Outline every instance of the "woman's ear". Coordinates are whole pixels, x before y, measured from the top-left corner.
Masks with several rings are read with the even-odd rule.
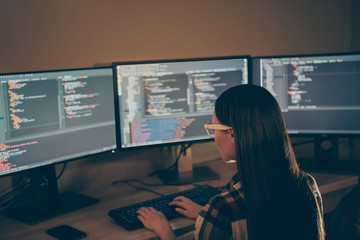
[[[233,129],[231,128],[228,130],[230,134],[229,135],[231,139],[232,142],[235,142]]]

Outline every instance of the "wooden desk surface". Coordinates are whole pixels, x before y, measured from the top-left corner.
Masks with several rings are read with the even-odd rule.
[[[0,215],[0,239],[10,239],[14,240],[21,239],[54,239],[45,233],[47,229],[63,224],[67,224],[86,232],[88,235],[86,239],[99,239],[103,240],[120,239],[156,239],[156,236],[150,231],[143,229],[132,231],[127,231],[115,223],[107,214],[109,210],[134,203],[158,197],[155,193],[137,190],[125,184],[121,183],[114,185],[108,183],[101,189],[94,189],[82,193],[101,199],[98,204],[69,213],[34,225],[29,225]],[[322,194],[327,193],[355,185],[358,180],[357,176],[326,174],[318,174],[312,173],[318,184]],[[206,164],[222,176],[219,180],[215,180],[196,183],[202,185],[208,184],[215,187],[222,187],[229,181],[236,171],[236,166],[233,164],[225,164],[221,161],[213,161]],[[192,184],[183,186],[168,186],[146,187],[162,194],[169,194],[195,187]],[[194,225],[194,221],[184,218],[178,218],[171,221],[173,229],[180,229]],[[158,178],[148,178],[140,179],[148,183],[160,183]]]

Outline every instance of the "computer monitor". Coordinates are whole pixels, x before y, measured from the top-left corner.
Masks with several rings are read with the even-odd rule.
[[[34,198],[31,205],[25,205],[15,209],[6,209],[5,214],[28,223],[35,223],[59,214],[98,202],[97,199],[75,193],[58,194],[54,165],[60,163],[92,155],[116,150],[116,136],[113,79],[111,67],[104,67],[35,72],[0,74],[0,176],[8,176],[15,173],[23,172],[31,177]]]
[[[360,53],[339,53],[335,54],[301,55],[257,57],[253,58],[253,82],[268,89],[276,98],[282,110],[289,134],[293,136],[307,136],[314,137],[315,141],[314,159],[301,164],[306,168],[339,171],[360,171],[360,161],[339,161],[338,138],[342,136],[360,136]]]
[[[118,98],[117,117],[120,126],[119,137],[119,149],[136,149],[140,147],[163,146],[167,144],[183,144],[210,140],[203,126],[211,121],[215,100],[225,90],[233,86],[248,83],[249,79],[249,56],[230,56],[221,57],[190,59],[160,60],[154,61],[122,62],[113,63],[114,75]]]

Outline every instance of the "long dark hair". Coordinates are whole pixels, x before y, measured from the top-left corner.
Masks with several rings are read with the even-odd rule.
[[[253,85],[241,85],[227,89],[217,100],[215,106],[215,115],[221,123],[233,127],[236,149],[237,171],[241,181],[245,204],[247,208],[247,227],[249,240],[257,239],[290,239],[323,240],[324,236],[323,224],[321,212],[314,193],[307,183],[304,173],[299,169],[290,141],[280,108],[274,97],[264,88]]]

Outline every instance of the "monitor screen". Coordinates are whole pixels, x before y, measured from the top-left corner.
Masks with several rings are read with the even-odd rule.
[[[86,156],[93,154],[112,150],[116,148],[116,140],[112,68],[96,68],[50,71],[22,73],[0,74],[0,176],[20,171]]]
[[[257,57],[253,59],[253,82],[268,89],[276,98],[282,110],[288,130],[290,134],[360,134],[360,53],[347,53],[342,54],[301,55],[295,56]]]
[[[249,60],[248,56],[234,56],[230,57],[199,59],[189,59],[142,62],[114,63],[114,75],[117,88],[120,129],[121,148],[129,148],[133,147],[176,143],[205,140],[209,139],[203,125],[211,121],[215,100],[225,90],[236,85],[249,83],[248,68]]]

